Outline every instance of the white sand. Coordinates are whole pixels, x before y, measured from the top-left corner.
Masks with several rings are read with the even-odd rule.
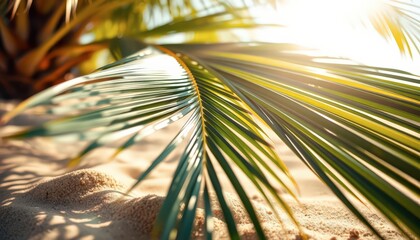
[[[44,138],[21,141],[0,141],[0,239],[148,239],[157,213],[162,202],[177,163],[176,158],[179,152],[174,154],[129,196],[124,196],[124,192],[133,182],[136,176],[143,171],[176,132],[180,124],[176,124],[148,138],[142,143],[122,153],[114,161],[98,165],[98,160],[106,159],[113,151],[113,147],[105,147],[89,156],[87,163],[82,169],[66,173],[64,166],[67,159],[78,151],[85,143],[67,144]],[[282,158],[289,167],[301,188],[301,205],[289,200],[291,206],[307,234],[314,239],[371,239],[375,238],[332,194],[282,143],[276,141]],[[300,239],[292,223],[284,217],[284,228],[276,222],[273,214],[256,193],[250,192],[251,196],[267,234],[270,239]],[[238,229],[243,239],[255,239],[254,230],[244,210],[235,196],[231,186],[225,185],[231,208],[238,223]],[[387,239],[402,239],[403,237],[388,223],[371,210],[364,208],[361,209]],[[214,202],[215,222],[215,239],[223,239],[228,237],[220,210]],[[19,125],[39,122],[43,118],[30,115],[23,115],[12,122],[6,127],[0,127],[0,132],[13,130]],[[193,235],[199,239],[202,234],[203,211],[199,209]],[[13,105],[0,103],[0,115]]]

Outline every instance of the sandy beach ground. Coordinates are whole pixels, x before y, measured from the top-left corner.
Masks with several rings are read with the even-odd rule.
[[[122,153],[114,161],[103,163],[115,150],[114,146],[103,147],[87,157],[83,164],[76,169],[66,169],[65,165],[70,156],[74,156],[86,143],[80,142],[68,143],[46,138],[38,138],[21,141],[0,141],[0,239],[148,239],[154,220],[168,188],[180,151],[176,152],[127,197],[124,193],[140,173],[144,171],[179,128],[181,124],[177,123],[145,139],[139,144]],[[313,239],[376,239],[299,160],[283,143],[275,141],[279,153],[300,185],[300,204],[285,196],[309,237]],[[283,226],[277,223],[271,211],[256,193],[251,188],[249,194],[252,199],[267,235],[271,239],[300,239],[297,229],[283,214]],[[235,196],[232,186],[225,185],[226,194],[238,225],[238,229],[243,239],[256,239],[252,225],[240,203]],[[396,229],[371,209],[359,204],[362,211],[387,239],[403,239]],[[29,114],[23,114],[5,126],[0,126],[0,133],[18,129],[27,124],[38,124],[46,117]],[[227,239],[228,235],[218,206],[214,203],[215,221],[215,239]],[[202,237],[203,211],[199,209],[193,235],[194,239]],[[0,102],[0,116],[13,107],[11,103]]]

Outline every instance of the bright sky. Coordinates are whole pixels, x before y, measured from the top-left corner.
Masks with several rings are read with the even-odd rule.
[[[386,40],[382,37],[370,26],[362,26],[359,20],[367,17],[371,12],[380,9],[382,0],[289,0],[280,6],[278,12],[272,12],[273,20],[285,24],[288,28],[278,31],[272,30],[258,31],[259,40],[274,42],[278,41],[282,42],[285,41],[299,44],[308,47],[318,49],[324,54],[335,56],[350,58],[360,63],[365,64],[401,69],[420,75],[420,57],[417,53],[413,58],[401,55],[397,46],[394,42]],[[411,1],[411,3],[419,6],[416,10],[419,11],[420,7],[420,0]],[[266,16],[271,14],[264,10]]]

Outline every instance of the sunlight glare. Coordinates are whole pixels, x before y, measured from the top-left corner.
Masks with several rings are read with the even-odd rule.
[[[335,41],[335,37],[346,36],[355,30],[351,28],[356,24],[369,17],[369,15],[380,9],[383,5],[382,0],[319,0],[315,1],[309,0],[295,0],[286,5],[286,9],[282,12],[285,24],[291,32],[299,38],[302,43],[313,45],[324,48],[328,46],[341,44],[345,41],[349,43],[345,45],[352,45],[354,38],[350,37],[340,38],[340,42]]]
[[[286,25],[285,29],[277,31],[271,31],[264,36],[269,36],[270,40],[276,42],[276,40],[283,42],[287,35],[287,42],[298,44],[307,47],[320,50],[321,54],[328,56],[349,58],[363,64],[397,68],[415,73],[420,74],[418,67],[419,61],[419,56],[414,56],[414,60],[400,54],[399,50],[395,43],[386,40],[375,31],[373,27],[369,25],[369,17],[377,11],[380,11],[385,5],[385,0],[289,0],[276,12],[277,22]]]

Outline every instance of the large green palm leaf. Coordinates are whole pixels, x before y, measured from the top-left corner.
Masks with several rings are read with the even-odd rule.
[[[178,56],[165,49],[172,57],[149,48],[133,56],[93,74],[70,81],[63,85],[59,85],[36,96],[21,105],[21,110],[30,107],[73,99],[89,99],[89,96],[99,96],[100,99],[89,100],[69,106],[51,108],[54,113],[80,111],[84,113],[53,121],[37,128],[14,135],[14,137],[48,136],[55,135],[75,135],[82,139],[96,139],[78,156],[70,161],[71,165],[78,163],[83,155],[100,146],[126,136],[130,137],[116,153],[140,140],[145,136],[189,114],[189,119],[180,132],[146,171],[139,178],[139,182],[170,154],[183,138],[189,137],[189,143],[182,155],[167,197],[157,220],[156,231],[166,239],[179,224],[181,230],[178,234],[181,238],[189,235],[195,214],[200,188],[208,189],[210,185],[216,192],[228,224],[230,234],[233,238],[238,235],[232,216],[224,198],[217,174],[214,169],[214,164],[220,165],[225,172],[247,209],[260,237],[264,236],[249,198],[233,172],[230,165],[235,164],[247,175],[266,199],[271,195],[286,211],[293,220],[293,214],[266,178],[265,172],[273,176],[288,192],[293,193],[278,174],[284,171],[286,179],[291,177],[266,140],[263,132],[254,122],[247,106],[227,87],[219,80],[196,62],[183,55]],[[272,162],[281,171],[276,171],[269,166],[266,161]],[[179,213],[184,207],[182,220],[177,218]],[[207,191],[204,201],[210,202]],[[252,145],[256,149],[251,149],[248,145]]]
[[[188,138],[188,144],[181,157],[155,229],[162,237],[189,236],[199,197],[209,206],[209,189],[215,190],[232,238],[238,235],[234,221],[223,195],[223,191],[215,168],[220,167],[227,176],[248,212],[259,236],[264,235],[249,198],[232,170],[232,165],[236,165],[250,180],[267,200],[274,197],[293,220],[293,215],[266,178],[269,174],[289,193],[294,194],[290,187],[293,180],[272,149],[263,130],[255,120],[257,116],[280,136],[288,145],[333,191],[364,223],[374,229],[353,204],[348,192],[358,199],[366,199],[374,205],[404,233],[419,235],[418,220],[418,205],[415,199],[418,195],[419,145],[418,127],[419,99],[417,95],[419,77],[399,71],[357,65],[324,63],[290,51],[291,45],[273,44],[224,44],[220,45],[172,45],[156,48],[150,47],[87,76],[80,77],[36,95],[23,103],[14,111],[4,116],[5,120],[28,108],[40,105],[51,105],[51,112],[71,114],[69,116],[11,136],[22,137],[65,135],[94,141],[69,163],[75,164],[86,154],[97,147],[124,137],[128,138],[117,153],[157,130],[185,116],[188,120],[177,135],[138,180],[143,180],[183,139]],[[58,103],[73,99],[85,99],[81,102],[62,106]],[[206,214],[211,216],[211,209],[207,208]],[[278,169],[272,169],[273,163]]]
[[[268,200],[273,197],[293,220],[293,215],[266,178],[270,174],[288,193],[293,194],[293,180],[282,163],[274,153],[261,125],[269,126],[333,191],[362,221],[375,231],[354,205],[348,193],[357,199],[368,200],[408,236],[419,236],[418,180],[419,164],[419,77],[401,71],[356,65],[332,63],[294,53],[295,47],[279,44],[218,44],[212,45],[169,45],[161,47],[150,47],[90,74],[51,88],[29,99],[4,117],[5,121],[26,109],[41,105],[48,105],[51,113],[69,115],[9,137],[62,136],[93,141],[69,163],[78,164],[84,155],[103,145],[121,138],[127,139],[115,154],[139,141],[144,137],[184,117],[188,119],[178,134],[139,178],[139,183],[185,139],[188,143],[181,157],[161,213],[158,215],[155,233],[163,237],[176,236],[181,238],[189,235],[199,199],[204,201],[206,217],[212,215],[208,191],[214,190],[221,206],[231,237],[238,237],[232,214],[223,195],[223,189],[216,171],[219,167],[227,176],[248,212],[258,235],[263,237],[263,231],[250,201],[231,168],[235,164],[252,182],[271,206],[276,207]],[[178,16],[173,21],[141,32],[144,37],[157,36],[188,31],[192,32],[204,29],[216,30],[221,28],[254,27],[251,21],[238,21],[236,11],[222,11],[194,17]],[[409,31],[401,31],[399,22],[384,14],[371,23],[385,36],[392,36],[402,51],[411,53],[409,41],[417,43],[418,21],[410,14],[399,14],[408,18]],[[206,223],[207,236],[211,236],[211,220]],[[236,20],[219,23],[225,17]],[[72,99],[84,100],[74,103]]]
[[[202,45],[195,55],[201,57],[231,85],[250,105],[270,122],[282,139],[327,183],[334,189],[333,182],[343,184],[348,183],[376,206],[393,222],[403,228],[407,226],[412,229],[416,229],[419,218],[417,201],[406,197],[405,190],[411,191],[412,196],[418,196],[419,144],[418,124],[419,104],[419,77],[387,69],[380,69],[351,65],[327,64],[318,64],[311,62],[309,58],[296,55],[283,55],[277,45],[267,46],[263,44],[254,46],[227,46],[206,50]],[[394,181],[387,181],[382,174],[389,176]],[[341,195],[338,189],[334,193]],[[342,195],[341,200],[346,201]]]

